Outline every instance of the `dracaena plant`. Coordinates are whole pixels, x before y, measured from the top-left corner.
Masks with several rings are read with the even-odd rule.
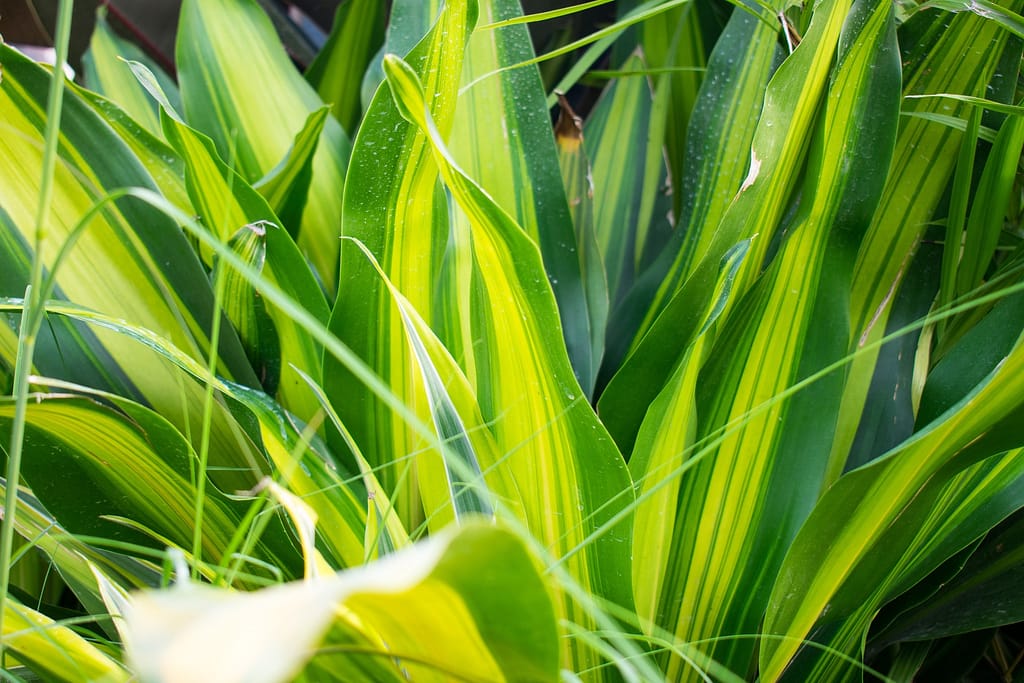
[[[1024,112],[1017,104],[1023,33],[1019,0],[985,3],[618,1],[617,20],[534,54],[528,24],[581,12],[601,1],[525,17],[517,0],[344,1],[325,46],[305,74],[295,68],[254,0],[185,0],[172,80],[111,31],[100,14],[80,85],[0,45],[0,381],[0,432],[7,465],[0,579],[0,650],[8,676],[67,680],[849,680],[870,676],[898,680],[949,673],[945,651],[960,649],[968,672],[987,647],[1009,647],[1006,627],[1024,619],[1019,577],[1024,499],[1024,304],[1019,223]],[[585,82],[602,90],[580,117],[559,94]],[[71,2],[63,2],[59,26],[66,36]]]

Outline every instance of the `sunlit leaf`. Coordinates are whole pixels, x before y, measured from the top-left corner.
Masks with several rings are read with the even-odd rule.
[[[211,677],[219,681],[289,681],[315,653],[318,642],[335,619],[349,621],[362,636],[350,650],[319,655],[330,662],[333,673],[347,680],[368,680],[360,674],[359,659],[370,656],[388,660],[395,673],[423,680],[554,680],[557,675],[557,643],[552,606],[533,558],[515,535],[492,527],[473,524],[456,533],[442,534],[363,569],[245,594],[231,593],[189,584],[133,596],[127,621],[129,656],[145,680],[173,682]],[[220,636],[225,633],[236,634],[227,642]]]

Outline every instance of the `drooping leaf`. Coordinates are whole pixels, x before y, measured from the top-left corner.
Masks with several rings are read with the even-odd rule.
[[[159,585],[160,573],[147,561],[121,552],[89,545],[63,528],[31,493],[23,489],[19,494],[19,503],[14,524],[16,533],[34,548],[40,551],[50,563],[46,570],[54,569],[88,612],[101,615],[105,608],[98,595],[97,576],[102,576],[107,580],[132,589]],[[116,635],[115,626],[100,621],[96,624],[112,637]]]
[[[194,452],[177,430],[153,412],[127,400],[108,395],[102,397],[116,405],[109,407],[92,398],[70,395],[37,395],[27,415],[26,454],[21,468],[25,480],[54,517],[71,532],[150,545],[155,541],[108,520],[113,517],[129,519],[181,548],[191,547],[196,491]],[[241,517],[236,505],[209,486],[204,504],[203,549],[206,561],[220,562]],[[287,543],[277,528],[278,539],[269,534],[254,552],[287,573],[290,563]],[[13,413],[13,401],[0,401],[0,432],[8,441]]]
[[[334,557],[343,566],[359,565],[364,559],[364,537],[366,530],[367,497],[372,500],[374,491],[380,489],[372,472],[364,473],[365,489],[359,492],[359,486],[342,479],[344,473],[330,457],[325,445],[300,433],[293,417],[262,392],[209,376],[205,367],[152,331],[70,304],[52,301],[47,303],[47,311],[112,331],[161,356],[170,364],[200,381],[212,383],[216,389],[245,406],[259,424],[252,428],[283,481],[293,491],[301,495],[314,509],[322,523],[322,535]],[[23,302],[0,300],[0,311],[20,309]],[[263,462],[251,462],[245,472],[258,471],[263,467]],[[61,389],[66,384],[50,379],[49,383]],[[243,480],[249,488],[256,483],[250,478]],[[65,387],[75,391],[83,391],[82,387],[71,386]],[[238,425],[233,437],[239,441]],[[403,540],[395,534],[396,546]],[[388,524],[394,526],[388,514]]]
[[[915,597],[921,601],[903,612],[872,640],[875,648],[890,643],[940,638],[1020,622],[1024,617],[1020,612],[1024,599],[1021,594],[1022,548],[1020,514],[1018,509],[1017,514],[995,529],[971,553],[968,559],[957,561],[957,572],[952,576],[943,576],[940,586],[925,584]],[[1002,489],[997,497],[1020,503],[1023,477],[1007,484],[1003,479],[996,480]],[[1020,465],[1020,452],[1006,455],[1003,462]],[[960,534],[961,539],[969,534]]]
[[[405,332],[418,368],[433,424],[440,442],[446,489],[431,491],[430,481],[443,479],[420,471],[420,491],[425,499],[424,504],[429,513],[428,522],[438,526],[447,521],[450,506],[456,520],[482,515],[494,516],[494,504],[483,477],[481,460],[476,451],[481,448],[487,453],[483,463],[492,472],[500,472],[498,457],[468,386],[457,365],[405,297],[397,290],[378,266],[378,270],[399,309]],[[517,501],[514,489],[506,480],[498,492]],[[470,431],[464,422],[457,403],[461,404],[462,412],[470,415],[475,420]],[[430,467],[429,461],[421,459],[419,465],[424,470]]]
[[[934,8],[952,12],[970,12],[998,24],[1008,31],[1020,37],[1024,37],[1024,18],[1012,9],[987,0],[973,0],[969,3],[962,0],[930,0],[918,7],[917,11]]]
[[[155,134],[143,128],[126,112],[109,100],[87,90],[80,89],[76,91],[89,106],[113,128],[122,141],[129,147],[155,182],[161,193],[171,202],[182,210],[193,212],[184,181],[184,164],[175,151],[162,140],[162,132]]]

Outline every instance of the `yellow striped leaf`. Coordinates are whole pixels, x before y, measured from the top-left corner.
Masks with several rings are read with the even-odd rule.
[[[558,336],[558,317],[553,294],[544,277],[539,251],[527,234],[487,194],[457,167],[433,122],[416,71],[395,56],[385,57],[387,80],[402,114],[414,123],[430,148],[438,170],[471,229],[454,244],[470,265],[478,304],[471,310],[452,310],[450,316],[463,319],[473,337],[485,340],[486,356],[467,357],[462,364],[479,369],[468,375],[508,470],[519,486],[529,528],[565,566],[574,579],[598,594],[625,606],[632,602],[621,579],[628,575],[629,531],[610,521],[633,500],[626,466],[581,392]],[[564,663],[576,670],[589,665],[594,653],[570,643],[563,648]],[[589,623],[589,615],[562,595],[556,609],[561,616],[581,624]],[[589,535],[607,521],[610,526],[603,534]]]
[[[199,585],[185,585],[161,592],[154,591],[133,595],[127,611],[128,653],[143,679],[171,683],[210,678],[220,681],[276,682],[293,679],[304,668],[312,674],[319,660],[333,676],[346,681],[419,680],[556,681],[558,676],[557,642],[554,614],[544,581],[522,541],[507,531],[478,523],[432,538],[363,569],[248,593],[231,593]],[[345,624],[350,638],[332,654],[331,639],[323,636],[335,621]],[[366,659],[379,663],[380,669],[365,667]],[[237,634],[225,642],[223,633]],[[324,652],[315,651],[323,640]]]
[[[277,38],[272,24],[254,0],[186,0],[182,5],[176,54],[185,118],[195,128],[213,139],[220,155],[249,183],[254,183],[270,172],[286,156],[296,134],[303,126],[308,116],[324,104],[310,85],[298,74]],[[336,120],[327,119],[314,157],[312,179],[301,225],[288,228],[298,232],[298,245],[331,295],[337,288],[338,242],[342,191],[350,146],[348,137]]]

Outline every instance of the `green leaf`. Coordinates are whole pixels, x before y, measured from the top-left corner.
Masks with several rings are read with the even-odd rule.
[[[184,164],[178,155],[162,138],[162,130],[154,134],[143,128],[123,110],[114,103],[87,90],[70,88],[74,90],[106,123],[112,127],[118,136],[131,150],[167,199],[184,211],[192,212],[191,202],[188,196],[184,180]],[[172,105],[168,102],[165,107]]]
[[[478,370],[468,373],[485,419],[489,420],[500,450],[508,455],[504,464],[518,484],[530,529],[564,565],[570,575],[597,594],[624,606],[632,603],[622,580],[628,573],[628,534],[615,515],[631,502],[632,493],[624,463],[581,392],[558,336],[558,319],[552,291],[545,279],[537,247],[512,219],[455,165],[432,120],[415,70],[393,55],[384,59],[388,82],[401,112],[414,122],[430,146],[442,179],[466,217],[472,232],[454,245],[470,260],[478,300],[466,325],[473,338],[484,339],[487,358],[478,357],[477,344],[466,344],[464,365]],[[585,625],[590,618],[562,595],[557,611],[564,617]],[[593,654],[569,643],[566,654],[574,670],[584,667]],[[457,320],[472,312],[456,308],[449,313]]]
[[[264,390],[271,395],[275,394],[280,381],[281,367],[280,345],[274,323],[261,296],[250,283],[236,271],[221,267],[218,262],[213,268],[212,279],[216,282],[222,277],[224,292],[224,312],[236,330],[252,366]],[[279,229],[273,224],[258,222],[244,225],[228,240],[228,245],[241,259],[258,272],[262,271],[266,257],[266,234],[268,229]]]
[[[701,361],[707,339],[703,334],[712,326],[724,308],[730,293],[732,282],[749,246],[745,241],[728,253],[721,272],[712,307],[704,313],[699,332],[663,390],[652,404],[641,426],[629,467],[636,486],[638,503],[634,520],[633,590],[639,616],[652,622],[658,617],[665,575],[670,560],[680,486],[677,475],[698,462],[697,443],[698,413],[695,401]]]
[[[506,25],[491,29],[473,31],[466,50],[456,114],[450,135],[439,120],[439,128],[449,141],[454,160],[538,244],[544,260],[544,267],[557,301],[563,335],[576,376],[589,395],[601,358],[593,357],[587,292],[568,204],[562,184],[555,143],[548,117],[538,115],[546,110],[543,87],[537,67],[531,66],[494,73],[497,69],[529,61],[534,55],[527,27],[520,25]],[[518,0],[484,0],[478,3],[480,25],[522,16]],[[460,213],[455,214],[456,230],[468,230]],[[492,144],[496,135],[501,135],[502,144]]]
[[[947,98],[905,98],[902,110],[916,116],[903,118],[897,138],[892,167],[860,251],[851,286],[851,350],[862,348],[881,338],[905,273],[949,182],[958,157],[961,132],[919,114],[937,113],[964,118],[968,104]],[[1007,35],[995,24],[968,13],[954,15],[918,14],[901,27],[901,44],[904,48],[903,94],[953,93],[981,97],[1008,47]],[[857,357],[849,368],[849,382],[843,399],[836,438],[832,448],[829,481],[838,477],[848,457],[865,404],[878,353],[875,347]]]
[[[248,183],[254,183],[275,168],[291,147],[295,132],[301,129],[309,115],[324,105],[319,96],[294,68],[279,41],[268,18],[253,0],[186,0],[182,5],[176,54],[186,119],[194,128],[213,138],[219,153]],[[348,137],[337,122],[328,118],[315,153],[309,196],[298,231],[300,250],[313,265],[321,282],[331,295],[337,289],[338,245],[342,190],[350,147]]]
[[[262,392],[210,376],[204,366],[152,331],[68,303],[49,301],[46,306],[48,312],[75,319],[123,336],[200,381],[212,383],[216,389],[245,406],[258,421],[253,438],[261,440],[263,448],[285,484],[312,506],[322,522],[322,536],[336,559],[343,567],[362,563],[364,556],[364,538],[367,527],[367,500],[373,498],[371,492],[380,488],[371,472],[362,474],[367,486],[364,491],[344,480],[324,444],[299,433],[293,417]],[[248,463],[241,481],[247,488],[255,484],[251,472],[261,470],[262,461]],[[21,309],[23,302],[0,299],[0,311]],[[240,419],[243,425],[233,424],[234,448],[239,448],[240,430],[247,421]],[[48,384],[77,391],[86,389],[49,379]],[[395,534],[396,545],[401,545],[401,539]],[[391,525],[390,516],[382,517]],[[300,374],[305,382],[309,378]]]
[[[319,320],[326,321],[328,316],[327,305],[317,284],[295,245],[263,198],[217,156],[211,141],[186,125],[165,116],[165,135],[186,162],[186,182],[192,202],[205,226],[222,241],[227,242],[245,226],[276,226],[264,229],[265,269],[268,280],[278,285],[295,301],[299,302]],[[257,313],[251,316],[235,312],[240,317],[232,322],[246,322],[240,333],[249,336],[246,342],[250,353],[262,362],[270,360],[274,366],[277,353],[271,346],[258,351],[252,345],[255,328],[249,328],[250,322],[261,329],[260,335],[270,340],[270,321],[277,337],[280,351],[280,380],[276,392],[285,408],[306,419],[316,413],[319,405],[295,370],[299,370],[315,378],[319,378],[322,348],[301,326],[295,324],[290,314],[276,306],[257,303],[258,295],[254,292],[239,294],[248,298],[233,304],[265,307],[269,322]],[[253,368],[262,375],[261,379],[270,379],[276,371],[271,367]],[[243,286],[244,278],[237,277],[232,279],[236,286]]]
[[[425,425],[431,422],[425,394],[415,391],[412,378],[419,373],[409,348],[401,316],[387,287],[355,241],[368,249],[397,290],[403,294],[424,320],[436,325],[438,301],[451,275],[441,272],[449,234],[447,201],[437,186],[437,171],[425,142],[400,116],[386,88],[380,90],[371,105],[356,140],[345,197],[343,229],[347,238],[342,245],[342,269],[346,286],[340,289],[331,318],[330,331],[369,364]],[[414,461],[405,457],[427,448],[421,433],[392,412],[346,367],[329,357],[324,360],[324,389],[362,452],[367,455],[406,527],[413,530],[423,521],[417,479],[407,473]],[[465,2],[448,6],[435,27],[410,57],[424,73],[424,80],[437,96],[430,101],[439,124],[450,128],[465,42],[474,18]],[[422,459],[431,461],[440,454],[427,451]],[[347,445],[337,444],[336,451],[344,453]],[[449,347],[456,358],[461,351]]]
[[[350,0],[340,4],[336,10],[332,29],[325,44],[304,76],[317,91],[323,101],[331,104],[331,113],[346,131],[356,132],[362,113],[361,90],[363,77],[373,58],[384,42],[386,5],[376,0]]]
[[[29,665],[32,670],[53,680],[72,682],[85,680],[107,683],[132,680],[131,675],[115,660],[67,626],[58,623],[28,607],[7,599],[3,618],[5,646],[21,661]]]
[[[679,191],[685,193],[684,212],[667,248],[627,297],[613,310],[609,327],[607,355],[601,376],[608,385],[599,401],[601,415],[622,450],[629,451],[646,410],[671,372],[678,357],[640,348],[624,365],[622,361],[681,284],[683,275],[706,252],[710,240],[745,176],[757,120],[749,112],[759,110],[766,94],[764,90],[780,56],[775,31],[743,11],[735,11],[709,59],[707,76],[689,123],[688,146],[689,171],[679,182]],[[688,328],[677,315],[701,309],[682,302],[693,300],[681,298],[660,329],[652,331],[652,346],[656,349],[665,348],[664,341],[653,341],[660,335],[675,337]],[[611,377],[622,365],[621,377]]]
[[[965,468],[986,457],[1022,445],[1018,425],[1021,408],[1020,366],[1024,361],[1024,346],[1020,339],[1022,299],[1019,294],[999,304],[986,319],[994,327],[1015,327],[1016,333],[1007,333],[1011,348],[1002,354],[997,352],[976,366],[981,378],[975,384],[970,377],[954,380],[968,391],[960,398],[957,391],[941,393],[953,403],[921,411],[937,416],[887,456],[839,480],[825,495],[793,543],[774,589],[764,630],[786,638],[766,640],[760,660],[766,676],[777,676],[798,651],[799,645],[833,609],[839,618],[852,613],[851,624],[834,638],[840,651],[855,655],[870,617],[910,566],[907,559],[920,556],[915,537],[938,543],[948,540],[918,523],[919,515],[935,514],[933,524],[940,526],[956,516],[935,504],[946,485]],[[962,341],[961,351],[945,360],[951,370],[977,356],[977,349]],[[835,539],[826,547],[819,542],[821,538]],[[965,495],[974,495],[976,487],[966,487]],[[839,666],[836,662],[826,660],[821,666]],[[959,501],[947,498],[949,506]],[[973,539],[963,538],[963,546]]]
[[[386,31],[386,39],[384,45],[373,58],[371,63],[365,74],[362,89],[363,112],[368,111],[371,100],[384,79],[382,60],[385,54],[408,55],[430,30],[439,16],[443,0],[394,0],[391,4],[391,10]]]
[[[56,290],[85,306],[165,333],[170,342],[195,359],[208,357],[208,331],[213,315],[213,295],[205,274],[189,244],[173,221],[148,205],[123,197],[112,202],[108,194],[125,187],[156,189],[153,179],[132,152],[89,106],[69,91],[65,96],[60,159],[56,171],[51,216],[41,258],[47,271],[55,269]],[[0,146],[0,200],[4,248],[0,257],[28,264],[32,256],[27,246],[34,227],[35,198],[42,167],[42,109],[50,73],[8,48],[0,47],[4,76],[0,84],[0,113],[12,134],[3,136]],[[147,402],[186,433],[200,434],[200,415],[185,406],[201,403],[202,388],[175,373],[149,352],[121,336],[100,333],[94,338],[79,334],[58,339],[51,355],[38,354],[35,360],[39,372],[52,376],[66,374],[67,363],[85,356],[97,371],[71,378],[92,383],[98,374],[102,379],[95,386]],[[219,409],[214,416],[212,440],[216,464],[231,468],[246,468],[252,461],[232,433],[231,418]],[[245,383],[257,383],[235,335],[221,334],[220,370],[225,377]],[[252,480],[225,469],[221,474],[240,488],[251,486]],[[4,296],[23,296],[24,282],[0,292]],[[63,345],[70,345],[66,362]]]
[[[944,576],[940,586],[927,585],[928,592],[923,600],[900,615],[872,640],[874,647],[902,641],[930,640],[1020,622],[1024,617],[1021,607],[1024,597],[1021,593],[1024,544],[1022,537],[1021,514],[1016,515],[991,532],[966,560],[957,562],[957,573],[952,577]],[[1019,505],[1024,477],[1020,476],[1008,483],[1001,479],[999,497],[1010,498],[1007,493],[1018,493],[1012,497]],[[1017,451],[1001,458],[1012,464],[1019,464],[1021,452]]]
[[[1024,116],[1017,115],[1007,118],[998,135],[986,163],[974,199],[974,205],[966,230],[966,237],[957,280],[957,290],[959,294],[965,294],[982,284],[999,241],[1021,151],[1024,146]]]
[[[366,657],[381,658],[396,677],[427,681],[452,679],[529,681],[558,680],[556,624],[549,596],[535,561],[520,539],[505,530],[475,523],[431,539],[360,570],[250,593],[229,593],[190,583],[167,591],[135,594],[127,615],[129,657],[145,680],[169,682],[211,678],[221,681],[265,682],[291,680],[314,654],[316,646],[334,620],[345,620],[357,639],[352,645],[318,655],[330,664],[331,675],[342,680],[365,680],[359,662]],[[240,636],[224,641],[224,632]]]
[[[102,396],[115,406],[104,405],[92,397],[38,393],[28,410],[26,428],[26,456],[22,465],[23,476],[38,498],[63,526],[73,533],[115,539],[152,546],[155,541],[108,520],[113,517],[129,519],[167,542],[183,548],[190,547],[196,490],[193,478],[195,453],[174,427],[151,411],[135,403],[109,395]],[[204,504],[203,555],[211,561],[220,563],[242,516],[236,504],[209,486]],[[259,541],[253,554],[289,573],[289,547],[279,528]],[[0,432],[8,440],[14,408],[11,399],[0,401]]]
[[[487,451],[486,465],[490,467],[500,466],[492,441],[486,438],[487,433],[467,382],[455,362],[409,302],[393,285],[370,254],[366,252],[386,284],[399,309],[406,334],[421,375],[421,380],[435,429],[440,440],[447,490],[431,496],[424,488],[432,478],[425,472],[419,473],[421,490],[427,500],[425,504],[435,525],[441,526],[436,518],[441,507],[450,505],[457,521],[473,515],[494,515],[494,511],[473,442]],[[480,433],[474,438],[464,422],[452,394],[458,394],[463,412],[469,413],[474,419],[473,430]],[[502,487],[501,493],[514,495],[514,488]],[[421,467],[425,470],[430,466],[421,459]],[[443,503],[430,502],[430,498]]]
[[[580,263],[587,300],[587,309],[591,339],[591,355],[595,360],[603,357],[609,304],[608,299],[608,287],[604,262],[595,234],[594,189],[591,167],[584,145],[582,123],[563,96],[560,101],[561,111],[555,129],[555,134],[560,168],[575,231],[575,242],[580,255]],[[596,366],[585,383],[591,398],[597,370]]]
[[[699,3],[692,2],[670,11],[656,20],[644,22],[638,26],[639,48],[648,64],[655,70],[664,70],[655,82],[655,90],[664,103],[656,115],[662,119],[651,123],[657,150],[664,148],[669,170],[668,177],[675,183],[680,183],[685,176],[685,161],[687,157],[688,123],[698,100],[711,45],[718,38],[717,31],[711,29],[708,9]],[[681,184],[673,190],[671,212],[678,217],[687,192]],[[619,16],[623,17],[627,10],[639,2],[619,3]],[[747,67],[756,70],[753,62],[746,62]],[[733,13],[745,13],[741,9]]]
[[[154,79],[169,96],[170,101],[177,109],[178,95],[173,80],[164,73],[135,45],[118,37],[111,28],[106,19],[106,8],[101,6],[97,11],[95,28],[93,32],[88,51],[83,58],[85,85],[92,91],[116,103],[151,134],[159,136],[161,132],[158,106],[137,81],[129,76],[129,66],[124,62],[131,61],[146,64]]]
[[[641,204],[656,190],[657,176],[651,183],[647,176],[647,140],[651,131],[652,94],[645,78],[629,78],[615,81],[606,88],[587,121],[584,129],[583,143],[592,165],[595,233],[607,275],[609,298],[614,302],[619,300],[632,283],[640,255],[637,248],[643,244],[641,237],[648,225],[641,225]],[[634,55],[624,64],[624,68],[641,68],[644,63],[639,55]],[[656,156],[660,160],[660,148]]]
[[[323,107],[310,115],[284,159],[265,176],[253,185],[264,197],[275,213],[280,217],[293,239],[297,238],[302,214],[307,203],[316,149],[321,134],[328,117],[328,107]]]
[[[54,372],[58,367],[68,379],[103,387],[129,387],[127,379],[118,369],[107,351],[87,328],[58,318],[45,321],[45,333],[39,337],[36,347],[34,369],[46,368]],[[31,259],[30,249],[8,214],[0,206],[0,293],[23,293],[30,277]],[[0,359],[13,370],[18,350],[19,314],[7,314],[0,328]],[[5,390],[4,395],[10,395],[13,391]],[[62,296],[62,292],[58,289],[56,296]]]
[[[801,651],[789,666],[786,676],[794,680],[843,677],[849,675],[862,656],[862,649],[869,627],[882,605],[914,585],[914,591],[899,599],[914,602],[913,593],[928,592],[924,608],[936,603],[933,586],[916,585],[944,561],[974,544],[993,526],[1021,504],[1019,483],[1023,471],[1018,451],[993,457],[950,476],[957,468],[948,468],[920,487],[876,539],[866,542],[859,552],[859,559],[849,566],[842,585],[832,597],[809,639],[818,646]],[[827,497],[821,502],[827,509],[838,500]],[[953,578],[946,575],[942,583],[949,583]],[[891,470],[882,476],[901,474]]]
[[[842,376],[836,373],[818,380],[791,398],[781,398],[792,386],[846,356],[847,341],[845,310],[849,281],[863,228],[881,190],[898,122],[899,64],[891,6],[884,2],[862,2],[852,7],[819,5],[814,22],[840,22],[837,61],[809,148],[809,162],[800,206],[766,271],[738,302],[730,295],[713,333],[700,338],[687,361],[673,376],[679,395],[657,404],[665,422],[644,425],[658,436],[656,442],[648,433],[643,445],[657,445],[661,477],[674,477],[696,439],[699,448],[692,464],[679,481],[670,548],[666,551],[655,622],[684,642],[707,642],[707,655],[734,671],[747,671],[755,648],[751,640],[714,641],[715,636],[756,632],[776,570],[802,519],[809,513],[821,489],[835,412],[842,392]],[[691,664],[676,656],[665,664],[668,678],[684,677]],[[742,292],[742,273],[751,266],[744,259],[728,283]],[[804,110],[812,105],[794,94],[790,106]],[[756,238],[746,259],[759,259]],[[810,31],[798,51],[813,37]]]

